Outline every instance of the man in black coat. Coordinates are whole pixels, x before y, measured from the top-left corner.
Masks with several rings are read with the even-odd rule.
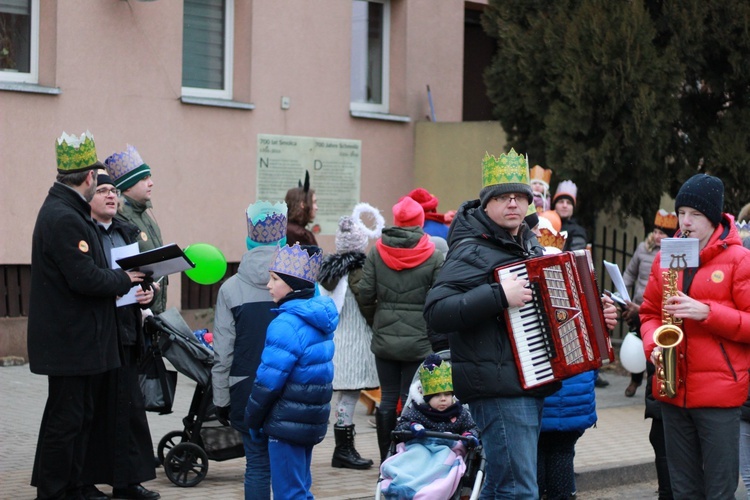
[[[122,351],[122,367],[104,372],[95,388],[95,411],[82,479],[84,485],[83,492],[87,500],[107,500],[107,496],[97,488],[94,484],[108,484],[113,486],[112,498],[151,500],[160,499],[160,493],[144,488],[141,483],[156,478],[153,456],[153,446],[138,376],[138,364],[144,352],[145,345],[141,310],[150,307],[156,295],[152,286],[135,286],[134,303],[118,303],[117,312],[119,335]],[[97,178],[97,189],[90,203],[92,217],[98,225],[106,257],[111,266],[113,249],[137,243],[140,229],[123,218],[117,217],[119,192],[110,177],[100,172]]]
[[[31,268],[31,287],[28,326],[28,348],[30,369],[34,373],[48,376],[48,397],[41,423],[31,484],[36,487],[38,499],[80,497],[80,480],[93,412],[93,385],[96,375],[120,366],[115,305],[115,297],[126,294],[134,284],[143,280],[143,273],[109,269],[96,226],[90,215],[90,203],[96,188],[96,169],[103,166],[97,160],[93,138],[88,132],[79,138],[65,134],[57,141],[58,176],[39,212],[33,233]]]
[[[468,403],[472,416],[479,428],[487,459],[486,480],[482,497],[493,498],[534,498],[538,496],[537,477],[537,447],[544,397],[560,388],[558,381],[529,390],[524,389],[521,383],[507,327],[502,315],[505,309],[522,306],[533,298],[527,280],[513,274],[497,284],[492,273],[496,267],[523,261],[541,255],[544,251],[523,219],[533,198],[528,181],[528,168],[525,158],[512,150],[499,158],[486,155],[483,163],[484,185],[479,199],[463,203],[452,223],[449,235],[450,251],[433,287],[427,297],[424,314],[429,327],[439,335],[448,333],[453,369],[453,383],[456,396],[463,403]],[[433,342],[433,348],[442,348]]]

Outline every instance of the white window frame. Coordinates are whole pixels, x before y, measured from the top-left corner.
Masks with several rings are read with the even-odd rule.
[[[0,70],[0,82],[5,82],[38,84],[39,46],[39,12],[40,0],[31,0],[31,18],[30,41],[30,72],[17,72],[4,70]]]
[[[381,78],[382,98],[382,103],[369,103],[355,102],[351,101],[351,87],[350,90],[350,111],[354,112],[389,113],[389,94],[390,72],[390,43],[391,21],[391,4],[390,0],[366,0],[370,3],[378,3],[383,4],[383,31],[382,35],[383,39],[382,45],[383,63]],[[354,59],[352,56],[351,67],[351,72],[355,71]],[[354,45],[352,39],[352,50]],[[350,86],[351,84],[351,74],[350,76]]]
[[[234,49],[234,0],[226,0],[224,16],[225,25],[224,54],[224,77],[225,87],[221,90],[181,86],[181,90],[182,96],[231,100],[233,96],[233,71]]]

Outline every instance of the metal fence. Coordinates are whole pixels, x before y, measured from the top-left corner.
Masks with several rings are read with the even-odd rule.
[[[642,235],[635,235],[605,225],[597,232],[597,236],[592,246],[592,256],[601,293],[605,290],[615,291],[612,281],[604,266],[604,260],[618,265],[623,274],[639,243],[642,239]],[[615,343],[619,343],[628,331],[627,325],[621,320],[612,335],[612,339]],[[627,290],[631,295],[634,290]]]

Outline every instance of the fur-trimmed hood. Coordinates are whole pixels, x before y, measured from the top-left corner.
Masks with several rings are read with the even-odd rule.
[[[367,256],[361,252],[347,252],[339,254],[331,254],[325,257],[321,265],[318,281],[328,290],[333,290],[340,279],[354,270],[363,268]]]

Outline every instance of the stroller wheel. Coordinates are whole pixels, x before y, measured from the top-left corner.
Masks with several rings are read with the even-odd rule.
[[[188,436],[186,432],[182,431],[170,431],[162,437],[157,446],[157,456],[161,464],[163,464],[167,453],[178,444],[188,441]]]
[[[174,484],[181,487],[191,487],[197,485],[206,477],[208,469],[208,457],[205,451],[199,446],[194,443],[184,442],[177,445],[167,453],[164,464],[164,470],[169,480]]]

